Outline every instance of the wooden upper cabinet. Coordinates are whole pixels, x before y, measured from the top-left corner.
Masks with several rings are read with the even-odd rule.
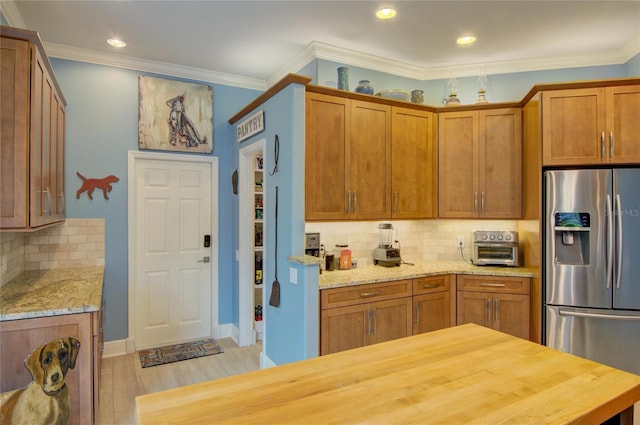
[[[431,218],[436,216],[437,167],[435,134],[436,128],[434,114],[430,112],[398,107],[392,107],[391,113],[392,117],[391,155],[392,169],[392,218],[404,219],[415,218]]]
[[[439,171],[438,179],[439,189],[438,206],[439,210],[438,217],[468,218],[477,216],[478,166],[477,162],[478,154],[478,125],[477,112],[447,112],[439,114],[438,139],[438,149]]]
[[[542,115],[543,165],[587,165],[636,163],[640,160],[640,87],[636,85],[550,91],[542,93]]]
[[[25,93],[29,93],[30,87],[30,47],[27,41],[11,39],[0,37],[1,94],[0,105],[1,110],[0,141],[0,228],[23,228],[29,226],[29,198],[28,187],[29,183],[28,166],[29,115],[30,99]]]
[[[625,86],[609,87],[605,89],[606,101],[606,127],[609,132],[609,162],[617,164],[630,163],[640,163],[640,85],[634,86]]]
[[[520,218],[522,209],[522,113],[520,108],[511,108],[482,111],[478,112],[479,118],[479,176],[478,180],[480,189],[479,216],[486,218]]]
[[[374,219],[390,217],[391,211],[391,147],[389,142],[391,137],[391,107],[387,105],[351,100],[351,109],[350,142],[346,157],[349,168],[350,182],[347,192],[349,218],[360,219]]]
[[[350,100],[316,93],[306,93],[305,190],[305,212],[307,220],[330,220],[347,218],[347,193],[349,182],[347,150],[350,131]]]
[[[2,128],[0,144],[2,150],[0,176],[2,206],[0,212],[0,229],[25,230],[41,227],[64,220],[64,149],[65,127],[65,101],[55,80],[47,58],[41,51],[41,43],[34,32],[3,27],[3,35],[1,39],[2,63]]]
[[[522,114],[520,108],[500,108],[502,109],[458,112],[446,112],[439,114],[438,142],[439,168],[438,182],[439,186],[438,216],[450,218],[517,218],[521,217],[522,153]]]
[[[391,213],[391,149],[390,145],[391,119],[390,106],[353,100],[323,94],[307,92],[306,96],[305,213],[307,220],[332,220],[389,218]]]

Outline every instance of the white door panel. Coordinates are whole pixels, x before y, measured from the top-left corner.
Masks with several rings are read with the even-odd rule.
[[[137,162],[135,174],[135,205],[134,230],[136,237],[136,287],[135,292],[136,322],[135,329],[136,349],[180,342],[212,336],[211,295],[212,286],[211,263],[203,258],[212,256],[211,248],[203,245],[204,235],[212,235],[211,225],[212,168],[210,163],[167,161],[151,159]]]

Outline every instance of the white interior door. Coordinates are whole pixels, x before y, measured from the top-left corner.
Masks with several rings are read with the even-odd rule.
[[[172,161],[157,159],[137,159],[135,167],[133,224],[129,231],[134,233],[134,290],[129,292],[134,298],[134,328],[136,349],[158,346],[212,336],[212,261],[218,261],[212,254],[212,167],[211,162]],[[209,247],[205,242],[205,235],[209,235]]]

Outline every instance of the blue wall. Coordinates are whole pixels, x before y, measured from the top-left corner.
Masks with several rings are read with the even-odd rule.
[[[258,108],[264,110],[265,130],[238,145],[237,150],[265,138],[265,171],[269,173],[264,179],[265,207],[265,252],[275,253],[275,193],[278,186],[278,231],[277,264],[280,287],[280,307],[264,306],[263,310],[265,325],[265,354],[274,363],[281,364],[317,356],[318,325],[318,294],[317,267],[315,274],[306,274],[303,268],[288,263],[287,256],[301,256],[304,252],[304,237],[305,219],[304,200],[305,176],[304,171],[305,149],[304,141],[305,129],[305,87],[296,84],[288,86]],[[264,288],[267,300],[271,294],[275,275],[275,262],[268,257],[264,263]],[[279,139],[279,152],[278,171],[273,173],[275,166],[274,144],[276,133]],[[295,285],[289,279],[290,266],[300,271]],[[309,331],[309,322],[315,323],[313,332]],[[238,238],[236,228],[235,243],[236,250]]]
[[[617,65],[573,68],[543,71],[522,72],[505,74],[488,75],[487,91],[486,95],[490,102],[516,102],[522,100],[534,85],[544,83],[622,78],[635,75],[631,73],[633,66],[629,65]],[[402,89],[410,92],[415,89],[422,89],[424,93],[424,103],[433,106],[442,106],[442,100],[448,96],[447,83],[448,79],[428,80],[419,80],[395,76],[382,72],[369,70],[347,65],[349,69],[349,81],[350,91],[354,90],[359,80],[365,79],[370,81],[376,92],[391,89]],[[336,87],[337,73],[337,68],[345,65],[339,63],[323,60],[318,60],[315,80],[312,83],[324,86]],[[462,77],[457,79],[460,85],[458,92],[458,96],[463,104],[472,104],[476,102],[478,89],[477,77]],[[639,54],[634,61],[636,67],[640,66]]]
[[[76,170],[90,178],[114,173],[121,179],[114,187],[109,202],[96,196],[92,202],[71,196],[67,197],[67,214],[69,218],[100,217],[106,218],[106,243],[105,294],[107,309],[104,338],[108,341],[125,339],[128,335],[127,260],[127,151],[137,150],[138,80],[139,72],[52,58],[51,62],[68,104],[66,166],[65,184],[70,195],[80,186]],[[239,145],[235,140],[235,127],[228,125],[228,119],[258,96],[258,91],[215,84],[211,84],[214,89],[214,156],[219,156],[219,324],[238,323],[238,275],[235,251],[238,247],[238,200],[231,192],[231,175],[238,166]],[[288,164],[275,182],[281,187],[282,205],[288,205],[282,227],[289,229],[279,237],[287,241],[288,249],[281,248],[284,258],[278,267],[282,277],[289,273],[285,255],[295,255],[301,251],[304,231],[304,131],[304,96],[302,87],[291,86],[264,104],[266,131],[243,143],[250,143],[266,136],[268,150],[277,132],[281,137],[281,164]],[[491,102],[520,100],[535,83],[614,78],[640,75],[640,54],[623,65],[489,75],[488,96]],[[446,94],[446,80],[421,81],[402,78],[379,72],[351,67],[352,89],[359,79],[370,79],[376,90],[399,88],[425,90],[425,104],[438,105]],[[272,353],[265,347],[268,356],[278,364],[304,357],[301,340],[274,333],[270,344],[280,344],[285,350]],[[300,72],[313,76],[315,84],[327,85],[326,81],[335,81],[337,63],[315,59]],[[295,328],[303,303],[296,307],[265,311],[265,319],[279,329],[284,325]],[[460,97],[464,103],[474,103],[476,94],[476,78],[461,78]],[[272,263],[265,263],[265,281],[270,284],[273,278]],[[297,298],[300,287],[294,287],[290,293]],[[300,330],[303,340],[310,337]]]
[[[113,188],[108,201],[97,195],[92,202],[85,197],[78,198],[67,196],[67,218],[105,218],[105,284],[104,291],[107,308],[105,322],[105,341],[126,339],[128,335],[127,202],[127,156],[129,150],[138,150],[138,77],[142,73],[123,69],[52,58],[54,72],[67,101],[65,185],[69,194],[73,194],[80,186],[80,180],[76,175],[76,170],[88,177],[101,177],[113,173],[121,179]],[[233,239],[236,226],[230,180],[238,161],[235,137],[227,120],[259,95],[259,91],[214,84],[213,88],[214,108],[213,155],[220,157],[219,182],[219,324],[233,323],[237,308],[237,285],[233,275],[235,264],[234,252],[224,243]]]

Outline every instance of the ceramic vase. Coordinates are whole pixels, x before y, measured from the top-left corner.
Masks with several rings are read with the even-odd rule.
[[[349,68],[347,67],[339,67],[338,69],[337,67],[338,77],[338,89],[343,90],[349,90]]]
[[[412,103],[421,104],[424,102],[424,95],[423,90],[413,90],[411,93],[411,101]]]
[[[361,80],[358,85],[355,89],[355,92],[363,94],[367,94],[372,95],[374,92],[374,88],[370,85],[370,81],[368,80]]]

